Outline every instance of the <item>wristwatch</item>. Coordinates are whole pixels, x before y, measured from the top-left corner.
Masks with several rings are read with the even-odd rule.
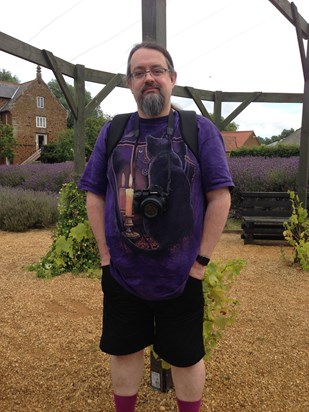
[[[197,255],[196,261],[201,265],[203,266],[207,266],[210,261],[210,258],[206,257],[207,256]]]

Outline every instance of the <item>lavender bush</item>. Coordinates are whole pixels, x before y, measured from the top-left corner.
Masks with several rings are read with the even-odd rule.
[[[58,216],[58,212],[57,208],[58,198],[57,194],[49,194],[45,192],[26,190],[20,188],[0,187],[0,230],[19,232],[34,228],[50,227],[56,224]]]
[[[232,176],[235,184],[235,188],[232,195],[232,212],[231,216],[237,217],[240,201],[240,195],[242,191],[287,191],[296,189],[296,177],[298,169],[299,158],[295,156],[290,158],[274,157],[270,158],[256,157],[230,157],[228,160]],[[36,191],[40,199],[40,208],[44,207],[42,197],[49,193],[58,194],[64,184],[74,181],[74,169],[73,162],[67,162],[55,164],[37,164],[14,166],[0,166],[0,195],[3,202],[3,195],[4,187],[13,187],[23,189],[17,192],[13,200],[14,204],[14,208],[9,208],[9,202],[6,202],[6,213],[11,221],[14,221],[14,214],[18,213],[19,219],[24,215],[27,220],[26,211],[21,212],[16,212],[16,204],[19,203],[19,208],[22,209],[28,208],[35,215],[35,208],[31,208],[30,203],[23,204],[23,193],[26,194],[26,190]],[[49,211],[50,204],[54,202],[48,197],[45,204]],[[1,219],[3,219],[4,207],[0,211]],[[33,192],[30,196],[35,196]]]
[[[36,191],[53,192],[59,192],[63,184],[73,181],[73,175],[74,169],[73,162],[63,162],[65,163],[49,164],[36,163],[27,165],[7,165],[0,166],[0,185],[14,187],[19,187]]]
[[[296,178],[298,170],[299,161],[299,157],[281,158],[283,157],[270,158],[254,157],[250,156],[248,157],[229,158],[228,162],[235,186],[232,196],[232,210],[237,211],[240,201],[240,194],[244,191],[274,191],[283,192],[296,189]]]

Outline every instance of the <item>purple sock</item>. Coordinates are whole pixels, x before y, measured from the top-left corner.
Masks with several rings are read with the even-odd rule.
[[[179,400],[177,397],[177,401],[178,407],[179,412],[199,412],[200,410],[201,404],[201,400],[191,402],[187,401],[185,401]]]
[[[137,394],[130,396],[121,396],[114,394],[115,407],[116,412],[134,412],[137,398]]]

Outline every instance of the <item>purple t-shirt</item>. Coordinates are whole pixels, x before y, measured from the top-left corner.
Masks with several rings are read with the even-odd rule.
[[[201,116],[197,116],[198,128],[198,161],[180,136],[179,114],[174,111],[174,128],[172,142],[166,136],[168,116],[152,119],[140,119],[140,132],[137,140],[134,133],[134,120],[138,113],[132,114],[121,139],[108,160],[106,154],[106,140],[110,122],[103,127],[99,135],[92,154],[78,185],[79,189],[105,196],[105,234],[111,257],[110,271],[115,280],[128,291],[146,300],[158,300],[176,297],[183,291],[190,269],[198,254],[202,233],[206,202],[205,193],[223,187],[234,187],[228,167],[223,140],[220,133],[213,123]],[[153,219],[146,218],[142,212],[142,200],[148,201],[147,195],[154,196],[150,193],[143,192],[144,197],[133,204],[134,191],[144,191],[149,188],[162,196],[155,194],[155,201],[159,200],[159,210],[162,205],[163,212]]]

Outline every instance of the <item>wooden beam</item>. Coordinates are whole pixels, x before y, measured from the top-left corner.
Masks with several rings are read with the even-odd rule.
[[[254,101],[261,103],[303,103],[303,93],[278,93],[264,92]],[[221,92],[222,102],[242,102],[251,96],[253,92]],[[212,91],[200,89],[195,88],[195,92],[199,95],[200,100],[211,101],[215,101],[215,95],[218,91]],[[183,87],[183,86],[176,85],[173,90],[173,96],[181,97],[186,98],[192,98],[188,90],[187,91],[187,86]]]
[[[52,70],[49,62],[44,52],[19,40],[0,32],[0,50],[20,58],[24,59]],[[268,103],[303,103],[303,93],[278,93],[264,92],[260,96],[255,102]],[[85,81],[103,84],[107,84],[115,77],[115,73],[106,72],[85,67]],[[222,102],[242,102],[250,96],[252,92],[222,92]],[[65,61],[54,55],[53,55],[59,69],[63,75],[74,78],[75,69],[75,65]],[[200,99],[202,100],[214,102],[216,92],[212,91],[195,88],[195,92],[198,93]],[[173,90],[173,96],[191,98],[190,94],[186,88],[182,86],[176,85]],[[125,82],[120,82],[118,87],[125,88],[129,87]]]
[[[220,126],[220,130],[224,130],[225,127],[231,122],[248,106],[253,102],[257,100],[257,98],[263,93],[261,92],[254,92],[243,102],[227,117],[225,119]]]
[[[192,87],[187,86],[185,87],[191,97],[194,101],[203,116],[209,118],[207,119],[211,119],[211,118],[207,110],[199,96],[198,93],[196,93],[194,88]]]
[[[55,76],[64,95],[69,106],[72,111],[74,117],[76,120],[78,115],[77,111],[77,107],[73,97],[71,94],[69,89],[64,79],[56,59],[52,53],[46,50],[43,50],[44,55],[45,55],[50,67],[52,70]]]
[[[166,47],[166,0],[142,0],[142,37],[143,41],[155,41],[165,47]]]
[[[292,6],[293,2],[291,3],[287,0],[269,0],[281,13],[286,18],[295,26],[295,23],[292,10]],[[300,28],[302,36],[304,39],[308,39],[309,31],[309,26],[306,20],[300,15],[299,14]]]
[[[114,89],[116,87],[122,82],[124,77],[123,75],[118,73],[114,76],[98,94],[89,102],[85,109],[85,112],[86,116],[94,110]]]
[[[50,69],[49,63],[43,51],[26,43],[22,41],[12,37],[0,31],[0,50],[15,56],[23,59],[40,66]],[[58,65],[62,73],[70,77],[74,77],[74,65],[70,63],[55,56]]]
[[[300,17],[296,6],[292,3],[292,12],[295,24],[297,37],[299,48],[301,59],[302,66],[303,70],[304,78],[305,82],[309,77],[309,61],[305,51],[304,44],[303,40],[301,36],[300,21]]]

